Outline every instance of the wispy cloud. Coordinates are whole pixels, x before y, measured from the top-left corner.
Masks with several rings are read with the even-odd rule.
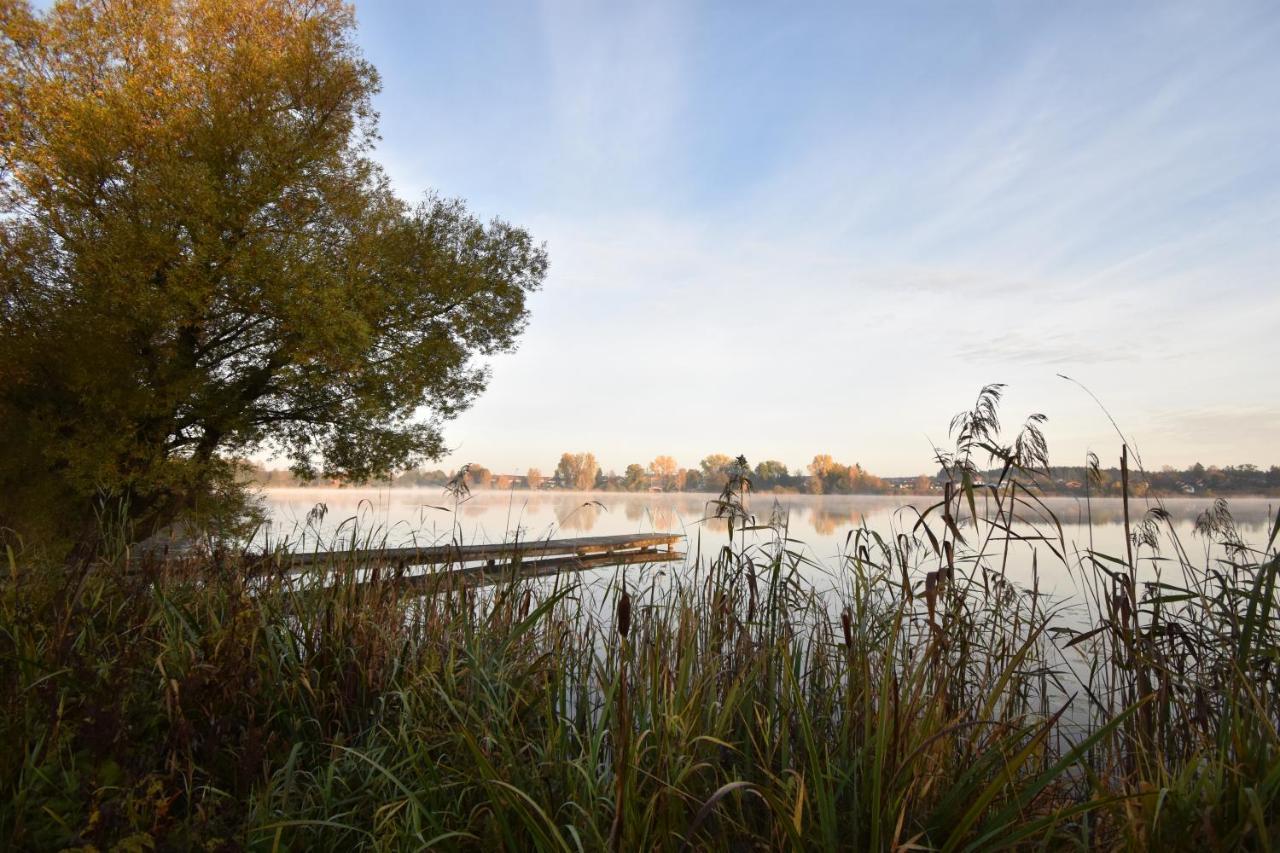
[[[1061,332],[1032,336],[996,328],[973,331],[970,337],[957,345],[956,352],[958,357],[982,364],[1000,366],[1012,360],[1049,366],[1090,365],[1112,362],[1134,362],[1142,359],[1142,349],[1133,343],[1110,342],[1101,344],[1083,337]]]
[[[435,175],[483,209],[512,217],[549,242],[553,269],[519,357],[499,362],[490,394],[454,430],[507,466],[553,454],[569,435],[616,467],[656,452],[709,453],[725,436],[724,413],[772,404],[732,423],[737,440],[800,464],[817,449],[856,456],[875,468],[910,471],[922,459],[916,436],[944,421],[984,381],[1024,384],[1031,404],[1079,448],[1106,437],[1110,427],[1055,372],[1088,374],[1091,388],[1151,429],[1147,459],[1180,458],[1216,436],[1240,436],[1214,452],[1259,459],[1273,452],[1252,424],[1274,424],[1251,409],[1280,362],[1280,243],[1273,238],[1280,225],[1280,14],[1271,4],[1120,6],[937,7],[929,15],[841,6],[775,15],[766,8],[546,2],[529,18],[489,14],[485,28],[447,27],[441,37],[500,41],[466,66],[469,44],[442,44],[457,60],[454,101],[473,108],[455,128],[419,105],[423,81],[387,73],[385,98],[398,117],[382,148],[407,194]],[[567,384],[590,396],[591,406],[538,409],[547,388]],[[488,426],[533,412],[540,419],[517,439]],[[1196,427],[1191,415],[1201,410],[1238,430]]]
[[[548,0],[540,5],[540,32],[550,64],[548,107],[558,146],[550,153],[566,190],[607,200],[619,189],[634,195],[644,189],[636,185],[663,168],[663,163],[679,153],[673,149],[673,127],[685,103],[684,92],[688,35],[683,5],[661,1],[604,5],[576,0]]]
[[[1276,436],[1280,435],[1280,406],[1269,404],[1248,404],[1162,410],[1153,414],[1145,430],[1151,442],[1167,449],[1161,463],[1189,464],[1197,460],[1207,464],[1235,464],[1247,462],[1268,465],[1280,464],[1274,453]]]

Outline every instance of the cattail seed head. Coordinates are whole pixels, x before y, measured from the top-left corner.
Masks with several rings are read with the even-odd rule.
[[[617,622],[618,630],[623,637],[628,637],[631,625],[631,600],[629,594],[624,590],[619,599],[617,607]]]

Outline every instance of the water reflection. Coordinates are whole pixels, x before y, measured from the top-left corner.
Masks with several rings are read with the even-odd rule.
[[[439,491],[430,489],[361,490],[276,489],[265,492],[275,540],[285,537],[297,541],[303,531],[311,548],[320,541],[362,539],[373,529],[390,545],[439,542],[457,537],[466,542],[646,532],[683,532],[694,549],[699,536],[708,555],[725,543],[726,521],[709,516],[707,503],[714,495],[477,491],[455,510]],[[789,537],[799,541],[816,562],[835,567],[849,531],[864,524],[887,539],[899,533],[911,533],[917,517],[937,500],[929,497],[767,495],[751,495],[748,505],[760,524],[785,521]],[[1091,547],[1112,555],[1123,552],[1123,505],[1114,497],[1090,502],[1072,498],[1050,498],[1044,503],[1059,519],[1069,554]],[[1264,499],[1236,499],[1228,503],[1238,529],[1247,540],[1261,540],[1269,533],[1272,503]],[[1213,504],[1208,498],[1183,498],[1164,501],[1172,525],[1187,548],[1199,549],[1193,530],[1197,516]],[[1023,545],[1010,564],[1030,577],[1033,546]],[[330,510],[320,522],[307,526],[307,512],[322,501]],[[1131,515],[1135,528],[1150,504],[1135,499]],[[1052,580],[1045,546],[1038,544],[1041,575]],[[748,533],[748,541],[766,542],[768,532]],[[1038,522],[1032,509],[1020,512],[1026,524]],[[1040,520],[1040,528],[1057,537],[1055,526]],[[1070,585],[1064,568],[1056,576],[1061,585]],[[996,508],[979,506],[980,516]],[[1092,517],[1092,531],[1084,524]]]
[[[839,531],[844,532],[851,528],[859,526],[865,519],[864,513],[850,507],[844,506],[826,505],[820,502],[815,504],[810,508],[808,521],[809,525],[819,536],[828,537]]]
[[[669,504],[659,504],[649,509],[649,516],[654,530],[658,532],[671,532],[676,530],[678,526],[678,516],[674,508]]]
[[[599,501],[591,500],[571,505],[556,505],[555,512],[559,528],[564,531],[585,534],[591,532],[595,527],[604,507]]]

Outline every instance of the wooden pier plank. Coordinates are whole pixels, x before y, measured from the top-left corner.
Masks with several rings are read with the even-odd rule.
[[[641,550],[584,556],[560,556],[520,563],[515,572],[515,578],[524,579],[563,573],[574,573],[589,569],[631,565],[682,561],[686,555],[682,552]],[[384,578],[377,581],[367,580],[354,584],[358,589],[385,583],[400,583],[418,592],[431,592],[448,589],[453,583],[475,586],[494,584],[513,577],[512,565],[472,566],[402,576],[398,579]]]
[[[646,553],[660,554],[659,548],[672,549],[679,540],[685,538],[680,534],[657,533],[653,534],[630,534],[550,540],[544,539],[515,542],[468,545],[447,544],[435,546],[292,553],[282,558],[294,567],[302,567],[342,560],[388,564],[402,563],[408,566],[460,564],[489,560],[509,561],[516,558],[563,555],[579,557],[599,555],[605,556],[646,549]]]

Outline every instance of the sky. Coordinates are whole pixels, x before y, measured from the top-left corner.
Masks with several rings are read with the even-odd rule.
[[[689,467],[711,452],[778,459],[797,469],[822,452],[886,476],[934,471],[932,447],[947,444],[947,424],[988,383],[1007,383],[1004,417],[1011,430],[1029,413],[1044,412],[1052,462],[1081,465],[1087,451],[1116,462],[1121,440],[1086,386],[1132,440],[1147,467],[1280,462],[1280,6],[1270,2],[1162,3],[598,3],[370,2],[357,2],[360,44],[381,75],[379,160],[408,201],[432,191],[465,199],[475,213],[516,223],[547,244],[551,267],[516,353],[493,358],[489,388],[469,411],[447,425],[448,466],[474,460],[496,471],[551,470],[562,451],[593,451],[606,471],[667,454]]]

